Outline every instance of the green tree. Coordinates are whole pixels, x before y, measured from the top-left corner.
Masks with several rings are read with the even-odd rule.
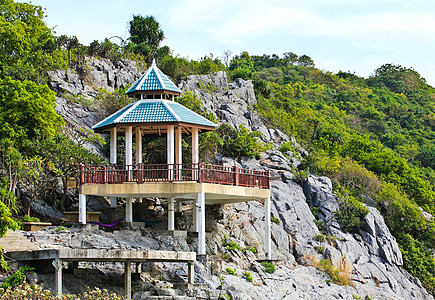
[[[133,20],[129,21],[129,25],[130,41],[134,44],[131,46],[133,51],[139,53],[143,55],[147,58],[148,62],[152,59],[158,50],[160,44],[164,38],[164,33],[162,29],[160,29],[160,25],[153,16],[149,16],[145,17],[138,15],[133,15]]]
[[[25,81],[21,82],[7,77],[0,80],[0,124],[2,124],[0,131],[0,138],[7,138],[19,145],[24,145],[27,139],[44,138],[52,136],[58,126],[63,124],[62,118],[54,111],[55,99],[54,92],[49,89],[47,85],[39,85],[30,81]]]

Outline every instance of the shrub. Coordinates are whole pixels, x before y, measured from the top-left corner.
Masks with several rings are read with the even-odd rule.
[[[67,230],[64,228],[66,227],[60,226],[59,227],[55,229],[55,233],[56,232]]]
[[[245,271],[243,275],[244,278],[250,282],[254,281],[253,280],[253,277],[251,273],[247,271]]]
[[[25,215],[23,220],[25,221],[23,222],[40,222],[40,219],[36,217],[31,217],[27,215]]]
[[[231,275],[236,276],[236,269],[234,269],[234,270],[228,267],[227,269],[226,267],[225,271],[227,272],[227,274]]]
[[[222,246],[226,248],[227,250],[231,251],[235,251],[236,249],[243,252],[243,251],[240,245],[239,246],[236,242],[229,240],[225,237],[223,241]]]
[[[326,240],[326,239],[325,235],[321,233],[317,233],[314,237],[315,240],[321,242],[325,242]]]
[[[353,233],[357,232],[364,222],[363,219],[369,212],[367,208],[360,202],[350,195],[345,191],[341,193],[337,190],[337,196],[340,201],[339,206],[339,210],[335,212],[335,216],[340,224],[342,230]]]
[[[347,286],[352,284],[350,277],[351,268],[349,264],[347,262],[343,256],[340,261],[341,262],[338,262],[337,266],[333,266],[333,265],[329,259],[324,259],[319,262],[317,266],[319,270],[323,271],[329,276],[333,283]]]
[[[322,254],[324,253],[325,249],[325,247],[323,246],[316,246],[315,249],[317,253]]]
[[[263,266],[264,270],[266,273],[270,273],[271,274],[275,272],[276,268],[273,262],[262,262],[261,265]]]
[[[255,254],[259,253],[258,252],[258,250],[257,249],[253,247],[250,247],[245,250],[248,251],[249,251]]]
[[[9,289],[18,286],[23,283],[25,279],[27,274],[32,272],[36,269],[26,266],[20,268],[11,275],[6,280],[1,286],[1,288],[5,289]]]
[[[280,219],[276,217],[272,216],[271,218],[271,222],[276,223],[274,224],[280,225]]]

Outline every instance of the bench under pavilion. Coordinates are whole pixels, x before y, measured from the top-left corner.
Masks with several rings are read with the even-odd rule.
[[[111,207],[117,207],[117,197],[126,198],[125,222],[133,222],[133,201],[140,198],[157,197],[168,199],[168,230],[174,230],[175,211],[182,211],[183,203],[193,203],[193,230],[198,233],[198,255],[206,255],[205,230],[205,210],[207,204],[226,204],[250,201],[264,201],[265,213],[265,257],[271,260],[270,205],[269,171],[206,164],[199,161],[199,144],[198,135],[203,132],[214,130],[217,125],[173,100],[181,94],[181,90],[159,69],[153,60],[152,65],[125,94],[137,100],[92,126],[95,133],[105,133],[110,135],[110,164],[102,166],[91,166],[81,165],[79,171],[79,222],[86,225],[86,200],[88,195],[109,197]],[[143,164],[142,140],[143,136],[166,136],[167,164]],[[191,135],[192,151],[191,163],[183,163],[182,154],[182,136]],[[117,135],[125,135],[125,165],[117,165]],[[133,151],[135,151],[135,162],[133,162]],[[133,147],[133,136],[135,143]]]

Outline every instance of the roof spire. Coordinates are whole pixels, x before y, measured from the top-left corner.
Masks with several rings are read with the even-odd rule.
[[[153,58],[152,65],[152,66],[156,66],[155,58]]]

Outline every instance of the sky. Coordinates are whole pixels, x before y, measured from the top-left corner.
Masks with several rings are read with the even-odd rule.
[[[33,0],[32,3],[46,8],[46,22],[49,27],[54,29],[57,35],[65,34],[70,36],[76,35],[81,43],[87,45],[94,40],[102,41],[107,37],[119,36],[124,39],[129,38],[128,23],[134,15],[155,16],[165,34],[165,39],[162,44],[169,46],[175,55],[195,60],[212,53],[216,57],[221,57],[225,51],[231,51],[235,56],[246,50],[250,55],[276,54],[282,58],[284,52],[291,52],[301,55],[306,54],[313,59],[317,68],[330,72],[349,71],[359,76],[367,77],[373,75],[375,69],[386,63],[390,63],[414,69],[433,86],[435,86],[435,60],[433,56],[435,48],[435,0],[296,0],[220,0],[216,1],[194,0],[85,0]],[[111,42],[118,42],[114,37]]]

